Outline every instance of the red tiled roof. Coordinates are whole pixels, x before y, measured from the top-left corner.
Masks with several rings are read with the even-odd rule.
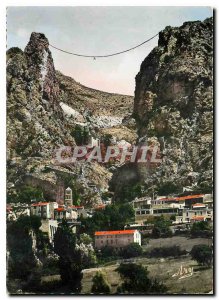
[[[196,195],[191,195],[187,196],[177,197],[176,199],[180,201],[181,200],[185,200],[194,199],[201,198],[205,195],[203,194],[200,194]]]
[[[60,212],[60,211],[64,211],[66,210],[62,207],[60,207],[53,210]]]
[[[178,197],[166,198],[162,198],[158,200],[169,201],[182,201],[186,200],[195,199],[201,198],[205,195],[203,194],[199,194],[198,195],[194,195],[184,196]]]
[[[202,221],[206,218],[203,216],[194,216],[193,215],[192,220]]]
[[[39,202],[37,203],[31,204],[31,206],[44,206],[50,203],[48,202]]]
[[[117,230],[119,231],[99,231],[95,232],[95,236],[106,235],[115,235],[128,234],[132,234],[137,230],[119,230],[121,231]]]

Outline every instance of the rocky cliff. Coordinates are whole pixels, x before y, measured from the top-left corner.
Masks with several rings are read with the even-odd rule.
[[[25,49],[24,52],[17,48],[10,49],[7,53],[7,119],[8,122],[7,127],[8,132],[7,147],[9,157],[15,157],[17,156],[25,158],[30,157],[49,157],[56,146],[68,143],[74,144],[74,140],[66,129],[67,127],[58,99],[60,93],[58,83],[55,74],[54,66],[49,47],[48,41],[43,34],[32,33],[28,44]]]
[[[187,187],[192,190],[206,190],[211,191],[212,187],[213,149],[213,19],[209,18],[202,22],[187,22],[178,28],[169,26],[159,33],[158,45],[144,60],[136,77],[136,84],[133,115],[137,122],[139,144],[145,144],[158,147],[163,159],[160,165],[152,169],[142,164],[136,164],[135,173],[132,180],[142,183],[148,189],[165,192],[162,187],[172,186],[171,191],[182,192],[183,187]],[[121,189],[116,184],[121,173],[119,169],[112,181],[113,189],[117,191]],[[122,176],[124,179],[124,170],[122,169]],[[127,183],[121,182],[120,187]]]
[[[29,42],[23,51],[18,48],[12,48],[7,51],[7,153],[8,157],[7,164],[9,186],[18,188],[24,184],[42,187],[48,199],[56,200],[57,190],[61,188],[60,177],[77,177],[83,193],[92,193],[88,186],[94,184],[100,189],[106,189],[111,174],[104,166],[100,166],[94,163],[91,167],[88,163],[83,167],[79,164],[68,166],[54,166],[55,149],[63,145],[72,146],[76,145],[73,133],[76,125],[82,128],[86,126],[87,130],[99,137],[105,134],[113,134],[120,139],[123,134],[130,141],[136,138],[133,127],[123,123],[123,119],[131,114],[133,103],[133,97],[107,93],[87,88],[68,77],[55,70],[48,40],[43,33],[32,33]],[[83,173],[79,172],[83,168]]]

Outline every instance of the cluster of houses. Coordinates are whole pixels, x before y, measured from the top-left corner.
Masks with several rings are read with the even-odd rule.
[[[50,241],[52,244],[54,235],[58,227],[62,220],[62,219],[66,219],[69,224],[75,233],[77,226],[80,226],[80,222],[77,221],[80,216],[85,218],[92,217],[93,211],[92,209],[85,209],[84,206],[79,206],[73,205],[72,191],[69,187],[65,191],[65,197],[64,204],[60,204],[56,202],[35,202],[30,205],[22,203],[18,203],[7,205],[6,211],[7,213],[7,220],[10,221],[16,220],[20,215],[28,215],[28,216],[32,215],[40,217],[42,225],[41,228],[42,231],[47,233]]]
[[[167,197],[159,196],[154,199],[148,197],[136,198],[131,203],[133,206],[135,213],[135,218],[136,224],[129,224],[125,226],[124,230],[118,231],[105,231],[95,232],[95,246],[98,250],[105,246],[109,246],[117,248],[122,248],[133,242],[137,243],[141,245],[141,232],[151,232],[152,228],[149,223],[146,225],[141,223],[149,220],[154,217],[161,216],[175,216],[175,221],[171,221],[173,225],[186,224],[191,224],[200,221],[204,221],[213,222],[213,194],[197,194],[195,195],[188,195],[177,197]]]
[[[109,246],[117,248],[122,248],[133,242],[137,243],[141,245],[141,232],[151,228],[145,228],[144,222],[149,220],[154,217],[163,215],[170,216],[174,215],[175,217],[172,224],[192,224],[193,222],[204,221],[213,222],[213,198],[212,194],[197,194],[195,195],[187,195],[175,197],[167,197],[159,196],[154,199],[150,197],[135,198],[131,203],[133,206],[135,213],[135,220],[136,224],[129,224],[125,226],[124,230],[108,231],[98,231],[94,233],[95,242],[95,246],[98,250],[105,246]],[[7,206],[7,218],[9,221],[14,220],[21,214],[28,215],[35,215],[40,217],[42,223],[41,230],[48,234],[50,242],[53,243],[53,237],[62,219],[66,219],[74,232],[76,232],[77,226],[80,226],[79,217],[87,218],[92,216],[94,209],[86,209],[84,206],[79,206],[73,205],[72,190],[68,187],[65,191],[65,199],[64,204],[59,204],[56,202],[35,202],[30,205],[26,204],[16,204]],[[95,209],[104,209],[106,205],[101,205]]]
[[[160,196],[155,199],[148,197],[137,198],[131,202],[135,211],[135,218],[137,222],[147,221],[149,217],[153,216],[168,215],[175,215],[175,219],[174,224],[179,224],[192,223],[198,221],[213,221],[213,198],[212,194],[198,194],[194,195],[187,195],[176,197],[166,197]]]

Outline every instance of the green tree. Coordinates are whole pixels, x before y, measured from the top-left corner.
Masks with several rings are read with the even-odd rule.
[[[161,283],[159,283],[156,279],[154,280],[149,278],[149,273],[146,267],[132,263],[128,264],[120,264],[120,265],[117,269],[117,271],[120,275],[123,280],[123,283],[119,286],[117,291],[118,293],[133,294],[162,294],[166,292],[167,290],[166,286]]]
[[[86,218],[88,219],[81,218],[81,228],[82,232],[85,232],[91,235],[93,235],[95,231],[106,230],[119,230],[123,229],[126,224],[130,222],[133,222],[134,218],[134,211],[133,207],[129,204],[125,203],[126,204],[117,204],[107,205],[104,210],[100,211],[96,211],[93,215],[92,218]]]
[[[152,231],[152,235],[154,238],[165,237],[171,236],[171,234],[172,234],[169,226],[170,224],[171,223],[162,216],[159,216],[155,221],[154,226]]]
[[[92,244],[93,240],[92,239],[88,234],[84,233],[80,235],[80,242],[86,245],[88,245]]]
[[[120,256],[120,250],[111,246],[106,246],[108,245],[104,246],[105,247],[101,248],[101,254],[102,258],[116,258]]]
[[[141,255],[142,255],[143,251],[142,247],[137,243],[131,243],[122,250],[122,256],[125,258],[137,257]]]
[[[31,203],[31,200],[42,201],[44,200],[44,197],[42,189],[30,186],[24,186],[17,192],[16,196],[12,194],[11,196],[9,193],[8,197],[7,202],[16,202],[27,203]]]
[[[85,126],[86,127],[81,127],[80,125],[76,125],[74,129],[71,133],[75,140],[77,145],[81,145],[86,144],[88,143],[89,135],[89,128]]]
[[[202,236],[211,236],[212,234],[211,229],[208,222],[206,221],[202,221],[198,222],[194,222],[192,225],[191,230],[191,234],[193,237]]]
[[[24,288],[27,288],[33,290],[39,286],[40,282],[40,276],[41,268],[38,264],[33,248],[33,232],[36,236],[40,232],[39,228],[41,225],[40,219],[37,217],[21,216],[15,222],[10,222],[7,226],[7,247],[9,252],[8,267],[8,278],[22,279],[25,283]]]
[[[76,243],[76,235],[72,231],[66,220],[63,219],[62,223],[56,232],[54,238],[54,249],[55,253],[59,256],[59,266],[61,278],[63,283],[69,286],[75,292],[80,293],[81,289],[81,280],[83,276],[81,271],[82,271],[81,253],[79,248],[77,250]]]
[[[197,261],[199,264],[207,266],[210,266],[212,262],[213,257],[213,253],[211,247],[207,246],[209,245],[199,244],[201,245],[197,245],[193,246],[193,247],[190,253],[193,259]]]
[[[107,147],[111,145],[111,143],[113,136],[110,134],[105,134],[102,138],[102,140],[103,144]]]
[[[158,194],[161,195],[166,195],[180,192],[181,188],[174,183],[172,182],[166,182],[162,184],[161,184],[158,190]]]
[[[89,143],[89,139],[90,133],[89,132],[89,128],[85,126],[84,128],[83,135],[83,142],[84,144],[88,144]]]
[[[81,253],[81,260],[83,268],[87,268],[95,266],[97,262],[97,259],[95,251],[93,247],[93,241],[91,237],[87,234],[85,233],[80,235],[80,238],[78,242],[76,247]]]
[[[171,215],[170,218],[171,221],[176,221],[176,215]]]
[[[103,274],[104,273],[98,272],[96,272],[95,276],[94,276],[92,281],[93,283],[91,290],[92,293],[97,294],[109,294],[110,292],[110,287]]]
[[[119,198],[122,199],[123,202],[129,202],[136,198],[137,197],[142,197],[143,195],[142,189],[143,189],[142,185],[138,183],[136,184],[135,184],[127,186],[123,186],[120,192],[120,194]]]

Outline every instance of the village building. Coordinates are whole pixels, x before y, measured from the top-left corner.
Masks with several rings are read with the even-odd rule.
[[[139,198],[135,198],[132,202],[133,208],[136,209],[143,209],[150,208],[150,207],[152,203],[151,203],[152,201],[150,197],[143,197]]]
[[[12,204],[7,204],[6,209],[6,211],[7,221],[11,221],[15,220],[21,216],[30,216],[30,205],[25,203],[10,203]]]
[[[124,226],[124,230],[131,229],[139,230],[141,234],[142,233],[147,234],[151,234],[153,229],[153,224],[147,224],[139,223],[136,223],[132,224],[127,224]]]
[[[154,207],[154,205],[158,205],[165,204],[165,201],[163,199],[167,198],[164,196],[155,196],[157,197],[153,197],[152,201],[151,199],[151,203]]]
[[[54,202],[37,202],[39,203],[35,203],[31,204],[31,212],[30,210],[31,215],[35,215],[40,217],[42,219],[49,219],[54,218],[54,209],[58,207],[58,203]]]
[[[197,204],[197,206],[203,204],[206,211],[206,208],[212,209],[213,205],[213,198],[211,194],[198,194],[194,195],[188,195],[176,197],[171,197],[157,196],[156,199],[152,199],[149,197],[136,198],[131,202],[135,211],[135,217],[136,223],[143,220],[147,220],[148,216],[174,215],[176,215],[178,222],[184,222],[189,217],[184,218],[183,210],[186,209],[185,211],[192,210],[194,205]],[[189,220],[190,223],[190,217]]]
[[[179,204],[180,206],[180,208],[192,208],[192,205],[198,203],[203,203],[204,201],[204,194],[198,194],[194,195],[190,195],[175,197],[168,197],[162,198],[159,200],[163,202],[161,203],[172,204]]]
[[[174,215],[178,213],[178,208],[169,206],[159,205],[157,205],[155,206],[147,209],[143,208],[139,208],[135,210],[135,211],[136,220],[140,218],[137,217],[142,217],[150,215],[153,216],[169,215]]]
[[[71,207],[69,207],[59,206],[58,208],[54,209],[54,219],[56,220],[60,220],[64,219],[69,220],[67,219],[72,220],[77,220],[78,214],[76,209]]]
[[[174,224],[187,223],[192,223],[198,221],[213,221],[213,210],[206,207],[206,205],[202,203],[197,203],[192,206],[192,209],[184,209],[176,216],[176,220],[174,223]]]
[[[132,243],[137,243],[141,246],[141,235],[139,231],[137,230],[130,229],[131,230],[106,231],[101,231],[95,232],[95,248],[100,249],[104,247],[104,246],[108,246],[116,248],[122,248]]]
[[[213,209],[213,194],[205,194],[203,198],[203,202],[208,208]]]

